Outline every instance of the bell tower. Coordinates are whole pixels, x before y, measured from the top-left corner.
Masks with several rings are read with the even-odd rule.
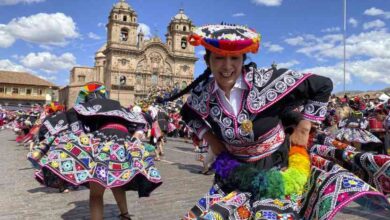
[[[171,49],[174,54],[185,56],[194,56],[194,47],[187,42],[187,37],[191,32],[193,30],[194,26],[188,16],[184,14],[184,10],[180,9],[178,14],[175,15],[171,20],[168,26],[168,33],[166,34],[166,38],[167,46]]]
[[[121,0],[115,4],[112,9],[109,16],[109,21],[107,25],[107,32],[108,48],[113,44],[118,44],[126,46],[135,47],[137,46],[137,29],[138,25],[137,20],[137,14],[125,0]]]

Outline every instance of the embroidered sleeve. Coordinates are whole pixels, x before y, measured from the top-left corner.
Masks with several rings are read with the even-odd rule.
[[[200,120],[198,120],[194,119],[196,120],[191,120],[188,126],[192,129],[193,132],[197,135],[199,139],[203,139],[203,135],[209,130],[210,130],[210,127],[205,123]]]
[[[302,98],[304,101],[304,106],[303,115],[304,119],[311,121],[315,123],[320,123],[324,120],[326,115],[328,102],[333,88],[333,83],[329,78],[317,75],[312,75],[306,79],[302,84],[298,86],[294,92],[295,95]]]
[[[325,118],[326,113],[327,111],[327,107],[328,103],[326,102],[321,102],[310,100],[305,104],[303,115],[304,119],[305,119],[315,123],[321,123]]]
[[[204,119],[193,110],[186,104],[185,104],[182,109],[181,114],[182,114],[182,118],[186,123],[189,128],[197,135],[199,139],[202,139],[204,134],[209,130],[210,130],[210,127]]]

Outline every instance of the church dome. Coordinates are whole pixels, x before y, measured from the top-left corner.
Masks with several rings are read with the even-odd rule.
[[[180,9],[178,15],[177,13],[174,17],[174,19],[181,20],[189,20],[189,18],[185,13],[184,15],[184,10],[182,9]]]
[[[102,58],[107,57],[102,53],[106,50],[107,46],[107,43],[105,43],[95,54],[95,58]]]
[[[101,52],[97,52],[95,56],[95,58],[105,58],[105,55]]]
[[[127,0],[121,0],[114,5],[114,9],[118,9],[127,10],[133,11],[133,10],[130,5],[125,1]]]

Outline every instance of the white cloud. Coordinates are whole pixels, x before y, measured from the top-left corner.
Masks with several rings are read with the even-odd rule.
[[[107,25],[104,23],[100,22],[96,25],[99,27],[105,27]]]
[[[46,1],[44,0],[0,0],[0,5],[15,5],[20,3],[27,4],[38,3]]]
[[[297,52],[300,53],[304,54],[307,56],[316,58],[319,61],[325,61],[325,56],[320,53],[320,52],[327,53],[331,53],[333,48],[334,48],[337,43],[342,42],[343,36],[342,34],[331,34],[325,35],[321,37],[317,37],[313,35],[305,34],[307,35],[298,36],[291,38],[285,39],[285,42],[293,46],[297,46],[301,47],[297,49]]]
[[[4,60],[0,60],[0,70],[14,71],[19,72],[23,72],[34,73],[34,71],[21,65],[14,63],[11,61],[7,59],[2,59]]]
[[[57,77],[52,75],[53,76],[41,76],[39,75],[37,76],[45,80],[53,82],[54,81],[58,78]]]
[[[288,38],[284,40],[287,44],[294,46],[306,45],[305,44],[305,40],[302,36],[298,36],[296,37]]]
[[[277,44],[273,44],[269,42],[265,42],[264,44],[263,42],[263,46],[266,48],[268,48],[268,51],[273,52],[280,52],[284,50],[285,49],[281,46]]]
[[[300,64],[300,62],[296,60],[292,60],[284,63],[277,63],[277,67],[280,68],[290,68],[298,64]]]
[[[62,13],[48,14],[44,13],[40,13],[27,17],[23,17],[12,19],[9,23],[5,25],[1,25],[2,36],[5,34],[8,38],[9,42],[14,42],[17,38],[28,42],[37,43],[43,45],[65,46],[68,42],[68,39],[73,39],[79,37],[79,34],[77,33],[76,26],[72,18]],[[5,46],[9,47],[13,44],[8,43],[0,46],[5,47]]]
[[[253,0],[251,1],[257,5],[273,6],[279,6],[281,5],[283,0]]]
[[[357,27],[358,25],[358,21],[354,18],[350,17],[352,18],[349,18],[348,23],[352,25],[352,27]]]
[[[151,38],[151,34],[150,27],[147,25],[143,23],[139,23],[139,25],[137,29],[137,33],[139,33],[141,30],[142,28],[142,31],[144,34],[145,39],[147,39]]]
[[[376,83],[385,83],[390,85],[390,74],[388,74],[388,72],[390,68],[390,58],[371,58],[373,59],[365,60],[361,60],[349,63],[348,67],[347,65],[349,71],[354,75],[359,78],[364,82],[369,84]]]
[[[20,62],[25,66],[34,69],[39,69],[44,71],[48,73],[54,73],[62,69],[64,69],[69,70],[76,65],[76,58],[73,54],[69,53],[65,53],[60,56],[57,56],[48,52],[42,52],[38,53],[30,53],[26,56],[21,58]]]
[[[236,13],[231,16],[233,17],[241,17],[246,16],[246,14],[241,12],[237,13]]]
[[[373,58],[371,59],[355,61],[351,61],[346,63],[346,84],[352,83],[352,76],[363,81],[368,84],[381,83],[385,83],[390,85],[390,74],[385,74],[390,67],[390,58]],[[339,63],[333,66],[322,66],[310,68],[303,70],[303,72],[307,72],[314,73],[320,75],[326,76],[332,79],[332,80],[335,85],[342,84],[344,80],[343,63]]]
[[[273,44],[269,46],[269,51],[272,52],[280,52],[284,50],[284,48],[279,45],[275,44]]]
[[[373,57],[390,58],[390,38],[390,34],[385,29],[381,30],[375,30],[354,35],[349,36],[346,40],[347,59],[352,59],[358,57],[368,57],[375,58]],[[309,57],[313,57],[319,61],[323,61],[329,58],[343,59],[343,43],[342,41],[343,37],[340,33],[335,35],[327,35],[320,37],[315,37],[308,35],[299,36],[286,41],[291,44],[289,45],[298,46],[297,52],[304,54]],[[300,39],[298,40],[290,40],[292,39]]]
[[[342,84],[344,81],[343,65],[344,64],[340,63],[333,66],[321,66],[310,68],[303,70],[303,72],[308,73],[312,73],[328,77],[332,80],[334,85]],[[346,83],[350,83],[351,81],[351,76],[349,71],[346,71]]]
[[[94,33],[90,32],[88,34],[89,39],[90,38],[96,40],[100,40],[101,38],[101,37]]]
[[[331,28],[322,29],[321,32],[329,32],[327,33],[332,32],[339,32],[340,30],[340,28],[338,27],[329,27]]]
[[[380,16],[385,18],[388,19],[390,18],[390,12],[388,11],[383,11],[382,9],[378,9],[378,8],[373,7],[364,11],[364,14],[370,16]]]
[[[385,26],[386,24],[382,21],[378,19],[370,22],[367,22],[363,24],[363,29],[366,30],[370,29],[381,28]]]
[[[351,56],[364,56],[375,57],[390,58],[390,33],[384,30],[380,30],[378,31],[372,31],[358,34],[360,35],[353,35],[347,38],[347,53]]]
[[[334,47],[334,44],[331,43],[319,42],[318,43],[312,46],[304,47],[297,50],[298,53],[300,53],[304,54],[309,57],[311,56],[315,58],[320,61],[325,61],[325,57],[329,57],[324,55],[325,54],[339,52],[337,51],[333,51]]]
[[[5,48],[9,47],[15,42],[15,38],[10,34],[8,32],[5,25],[0,24],[0,46],[1,48]]]

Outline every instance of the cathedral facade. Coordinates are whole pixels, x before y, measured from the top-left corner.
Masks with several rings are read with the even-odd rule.
[[[82,86],[89,82],[99,82],[105,85],[111,99],[119,100],[123,106],[128,106],[135,103],[138,100],[145,98],[151,88],[156,87],[168,88],[179,87],[184,87],[193,81],[195,63],[197,59],[195,56],[194,47],[187,43],[186,38],[194,28],[191,20],[184,13],[182,9],[172,18],[168,25],[165,42],[155,36],[146,40],[143,31],[137,31],[139,25],[137,22],[138,16],[135,10],[124,0],[120,0],[113,7],[108,18],[107,31],[107,42],[95,53],[95,63],[94,67],[75,67],[71,70],[69,84],[60,90],[59,95],[59,101],[70,107],[74,105],[78,92]]]

